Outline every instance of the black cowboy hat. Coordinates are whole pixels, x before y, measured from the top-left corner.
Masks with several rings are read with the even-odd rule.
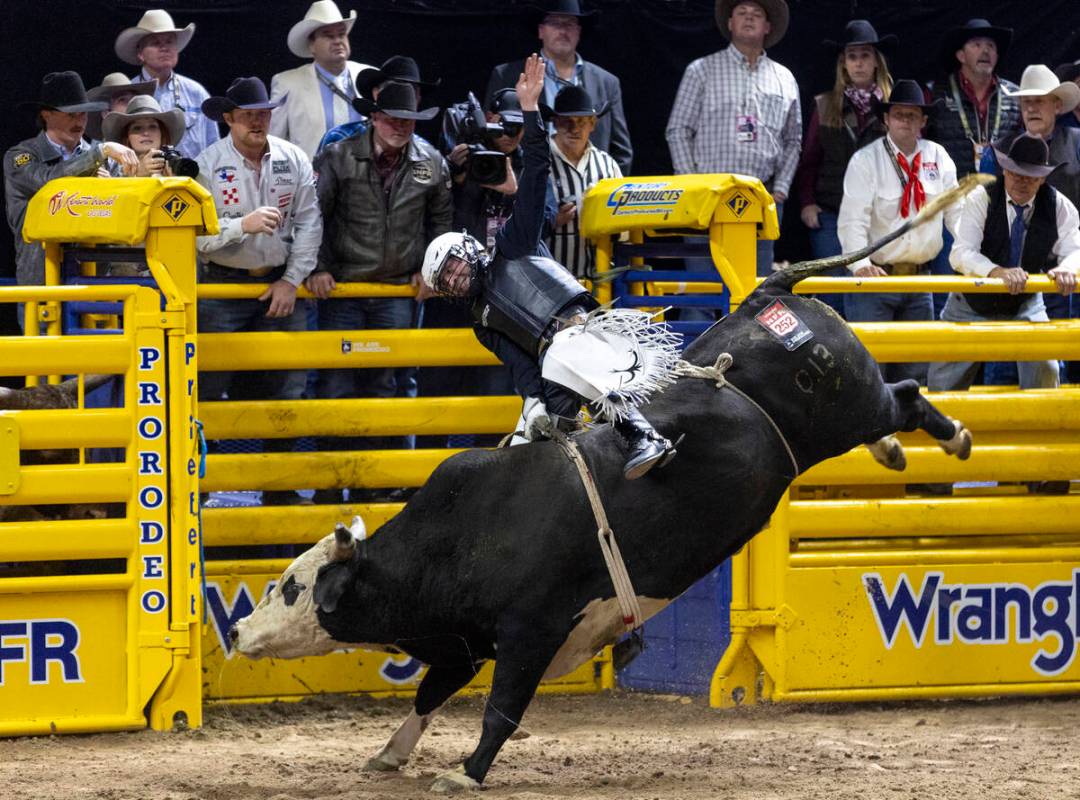
[[[1025,176],[1037,178],[1046,177],[1057,168],[1061,163],[1050,163],[1048,145],[1042,138],[1024,133],[1014,137],[1010,140],[1000,140],[992,145],[1000,168]]]
[[[862,45],[872,46],[880,51],[887,52],[892,50],[899,42],[898,37],[892,33],[879,37],[875,29],[869,21],[862,19],[848,21],[845,27],[840,41],[826,40],[822,41],[824,46],[839,53],[849,46]]]
[[[377,101],[363,97],[355,98],[352,102],[353,107],[361,114],[370,115],[376,112],[381,112],[393,118],[419,120],[430,120],[440,112],[439,107],[431,107],[418,111],[418,100],[416,88],[410,83],[391,81],[381,87]]]
[[[495,92],[489,102],[488,111],[500,115],[502,121],[512,123],[522,124],[524,120],[523,112],[515,88],[504,88]]]
[[[436,87],[440,85],[441,79],[426,81],[421,79],[418,65],[411,57],[396,55],[389,58],[378,68],[367,68],[359,72],[356,77],[355,82],[357,93],[363,96],[370,97],[374,89],[380,85],[389,81],[407,83],[415,86]]]
[[[762,7],[765,12],[771,27],[770,33],[765,37],[763,45],[767,50],[777,44],[785,35],[789,25],[790,12],[786,0],[748,0]],[[735,7],[746,0],[716,0],[714,11],[715,22],[722,35],[730,41],[730,32],[728,28],[728,22]]]
[[[532,20],[537,24],[541,23],[548,15],[560,15],[577,17],[583,28],[590,27],[595,23],[598,10],[583,11],[579,0],[551,0],[547,2],[543,2],[533,5]]]
[[[958,69],[958,64],[954,53],[959,50],[972,38],[988,38],[993,40],[997,46],[999,62],[1003,61],[1013,36],[1013,29],[994,26],[987,20],[980,18],[971,18],[963,25],[947,30],[941,47],[940,60],[946,74],[952,73]]]
[[[60,111],[66,113],[74,113],[98,111],[106,111],[110,108],[108,102],[90,101],[81,78],[75,71],[50,72],[43,77],[40,93],[40,99],[21,102],[19,106]]]
[[[1060,82],[1064,83],[1070,81],[1075,81],[1077,77],[1080,77],[1080,60],[1061,64],[1054,68],[1054,73]]]
[[[560,89],[555,98],[553,108],[540,102],[539,106],[541,114],[545,120],[559,116],[572,117],[603,116],[611,110],[610,102],[605,102],[598,109],[589,93],[582,87],[574,85],[568,85]]]
[[[234,80],[226,92],[224,96],[211,96],[201,104],[201,111],[212,120],[219,122],[223,121],[223,114],[238,109],[272,109],[281,105],[285,100],[285,95],[275,100],[270,100],[266,87],[262,80],[256,77],[242,77]]]
[[[917,107],[927,114],[931,113],[939,107],[942,101],[938,100],[931,103],[926,103],[926,95],[922,86],[917,81],[906,79],[897,80],[887,101],[880,101],[874,98],[874,106],[879,116],[883,116],[893,105],[904,105]]]

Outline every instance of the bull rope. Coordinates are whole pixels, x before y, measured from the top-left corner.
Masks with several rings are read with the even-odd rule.
[[[553,426],[550,434],[576,466],[598,526],[597,534],[600,547],[613,584],[622,616],[622,621],[626,632],[631,632],[643,623],[641,609],[616,540],[614,532],[610,526],[596,483],[576,443],[559,430]]]
[[[747,401],[763,415],[774,431],[781,442],[791,461],[795,473],[792,479],[798,476],[801,472],[798,462],[782,431],[767,411],[752,398],[727,379],[725,373],[733,364],[733,358],[728,352],[721,352],[713,366],[707,367],[700,367],[683,360],[679,362],[674,371],[675,375],[709,380],[713,380],[717,389],[727,387]]]

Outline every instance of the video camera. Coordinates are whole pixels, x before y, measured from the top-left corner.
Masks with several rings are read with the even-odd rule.
[[[482,184],[501,184],[505,178],[507,154],[489,149],[489,140],[501,135],[514,135],[517,131],[508,131],[504,125],[487,122],[481,106],[473,93],[469,91],[467,101],[449,106],[444,116],[442,136],[444,152],[448,154],[457,144],[465,144],[469,147],[465,170],[467,179]]]
[[[159,149],[162,157],[170,170],[174,176],[196,178],[199,173],[199,167],[197,162],[193,159],[188,158],[184,156],[174,147],[162,144]]]

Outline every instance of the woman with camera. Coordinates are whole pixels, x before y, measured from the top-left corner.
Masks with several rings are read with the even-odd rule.
[[[171,176],[175,174],[171,166],[180,159],[179,154],[173,155],[171,148],[179,143],[186,131],[184,113],[178,109],[162,111],[156,99],[151,95],[135,95],[129,102],[125,112],[113,112],[106,115],[102,123],[103,139],[126,145],[134,151],[138,158],[136,177],[150,177]]]

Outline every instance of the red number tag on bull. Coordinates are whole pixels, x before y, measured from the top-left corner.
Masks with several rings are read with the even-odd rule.
[[[792,351],[813,338],[813,334],[809,327],[804,323],[780,300],[776,300],[756,315],[755,320],[766,330],[781,342],[787,350]]]

